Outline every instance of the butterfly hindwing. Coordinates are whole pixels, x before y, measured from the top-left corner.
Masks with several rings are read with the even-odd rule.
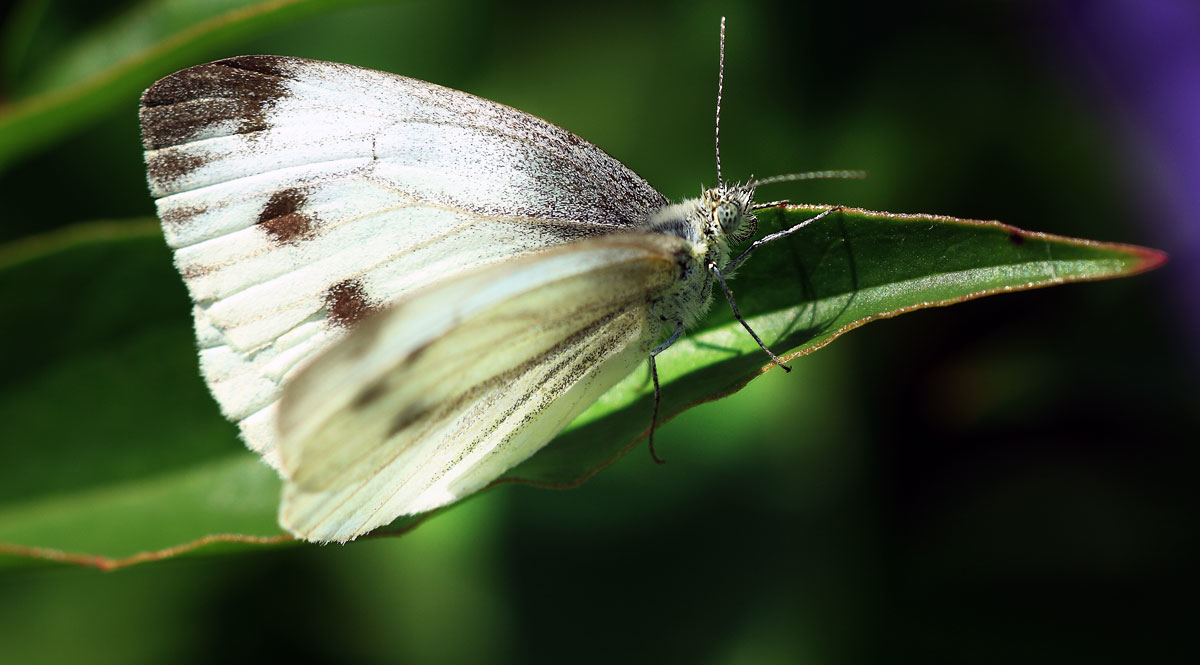
[[[143,94],[141,116],[148,175],[166,237],[191,294],[203,372],[225,415],[239,424],[248,444],[276,466],[274,413],[283,383],[366,316],[412,291],[474,268],[562,243],[631,229],[666,201],[641,178],[602,151],[561,128],[509,107],[428,83],[353,66],[276,56],[244,56],[193,67],[162,79]]]
[[[287,483],[279,520],[286,528],[310,540],[345,541],[403,515],[429,511],[479,489],[540,448],[604,392],[641,363],[658,340],[662,324],[649,314],[650,304],[676,284],[684,241],[671,236],[637,233],[583,241],[486,268],[422,290],[363,323],[344,340],[299,373],[286,390],[280,409],[281,455]]]

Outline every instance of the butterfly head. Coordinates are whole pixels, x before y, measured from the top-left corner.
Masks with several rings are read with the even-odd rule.
[[[757,229],[757,220],[751,210],[755,185],[753,181],[744,184],[734,183],[725,183],[704,192],[700,200],[700,206],[706,217],[707,234],[711,237],[719,239],[726,244],[734,244],[742,242],[753,236]]]

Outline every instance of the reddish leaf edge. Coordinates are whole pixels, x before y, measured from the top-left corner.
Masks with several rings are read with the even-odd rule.
[[[0,555],[6,555],[88,567],[107,572],[137,564],[171,558],[207,546],[223,543],[246,543],[258,545],[272,545],[295,540],[290,534],[281,534],[274,536],[255,536],[239,534],[212,534],[199,539],[162,549],[142,551],[125,557],[114,557],[42,547],[21,545],[12,543],[0,543]]]
[[[145,550],[123,557],[114,557],[42,547],[0,542],[0,556],[11,556],[79,566],[109,572],[139,564],[165,560],[221,544],[242,544],[260,546],[270,546],[291,543],[301,544],[305,542],[287,533],[265,536],[224,533],[210,535],[191,541],[155,550]],[[362,540],[399,536],[408,533],[441,510],[420,515],[415,521],[395,529],[383,528],[362,536]]]
[[[1170,258],[1164,251],[1133,244],[1094,240],[1044,232],[1031,231],[1006,223],[995,220],[981,220],[923,213],[896,213],[828,204],[795,204],[784,201],[766,208],[756,209],[756,212],[778,208],[818,213],[838,207],[841,212],[856,214],[864,216],[902,221],[927,221],[973,227],[988,227],[1001,229],[1009,233],[1010,237],[1032,238],[1125,252],[1137,256],[1141,263],[1133,269],[1091,277],[1066,279],[1033,286],[1013,287],[995,292],[1020,291],[1067,283],[1098,281],[1140,274],[1163,266]],[[951,304],[981,297],[972,294],[945,304]]]

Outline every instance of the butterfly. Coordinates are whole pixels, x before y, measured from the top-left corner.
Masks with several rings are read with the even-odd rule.
[[[755,235],[753,192],[762,183],[813,177],[856,177],[854,171],[796,174],[738,184],[720,180],[718,91],[718,184],[697,198],[674,204],[616,159],[568,131],[513,108],[426,82],[348,65],[281,56],[241,56],[195,66],[163,78],[142,94],[140,116],[149,184],[173,259],[190,292],[202,373],[223,414],[238,425],[245,443],[285,477],[279,523],[299,538],[344,542],[405,515],[425,512],[467,496],[537,451],[609,388],[649,359],[657,403],[659,388],[654,359],[703,316],[718,287],[738,314],[726,280],[755,247],[798,230],[802,225],[762,238],[733,259],[731,248]]]

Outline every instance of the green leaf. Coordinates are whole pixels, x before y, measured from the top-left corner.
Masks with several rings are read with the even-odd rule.
[[[100,223],[74,227],[10,244],[0,250],[0,296],[14,325],[6,328],[7,355],[0,396],[0,524],[0,549],[47,557],[80,556],[82,562],[106,565],[92,556],[125,557],[193,541],[207,533],[279,534],[273,518],[278,483],[273,472],[242,451],[234,429],[215,414],[213,403],[197,373],[187,294],[174,270],[155,219],[133,223]],[[46,548],[58,551],[22,552],[25,547]]]
[[[1165,261],[1164,253],[1135,246],[1083,240],[1025,231],[1008,225],[928,215],[908,215],[844,209],[756,252],[729,283],[741,312],[763,341],[786,361],[811,353],[844,333],[871,321],[928,307],[943,306],[997,293],[1131,275],[1155,268]],[[503,482],[518,480],[549,487],[571,487],[616,459],[639,441],[649,427],[652,404],[648,371],[633,374],[578,419],[546,449],[512,471]],[[740,325],[718,292],[707,320],[657,358],[662,385],[662,421],[697,404],[731,394],[772,367],[768,358]],[[788,206],[759,210],[760,228],[770,233],[793,226],[828,208],[819,206]]]
[[[363,3],[368,0],[268,0],[257,2],[238,0],[159,0],[139,5],[111,23],[74,42],[36,72],[27,86],[36,94],[0,108],[0,171],[27,153],[82,128],[119,104],[128,105],[132,114],[141,91],[158,78],[200,59],[220,46],[266,30],[288,21],[322,11]]]
[[[202,546],[277,543],[291,540],[274,523],[280,481],[238,442],[233,426],[223,421],[197,373],[187,295],[153,222],[92,224],[0,247],[0,291],[10,322],[4,348],[22,350],[9,364],[0,388],[0,425],[6,446],[0,449],[0,552],[109,568],[170,556]],[[836,212],[788,238],[760,249],[731,282],[742,313],[769,346],[789,360],[808,353],[865,322],[925,307],[945,305],[995,293],[1135,274],[1161,265],[1166,256],[1153,250],[1027,232],[994,222],[975,222],[923,215],[897,215],[848,209]],[[636,445],[650,425],[651,401],[648,372],[637,371],[611,391],[546,448],[499,480],[562,488],[574,486]],[[717,295],[708,319],[659,358],[664,419],[696,404],[732,393],[770,368],[766,357]],[[801,222],[825,208],[791,205],[761,210],[759,223],[766,233]],[[403,518],[382,532],[406,531],[420,519]]]

